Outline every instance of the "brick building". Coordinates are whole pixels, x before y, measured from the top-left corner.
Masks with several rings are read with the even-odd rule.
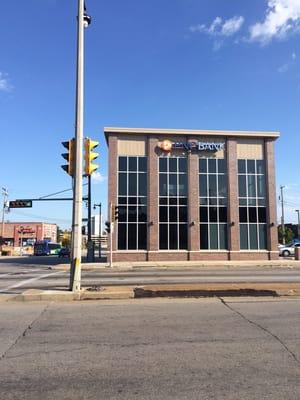
[[[166,260],[170,261],[201,260],[269,260],[278,258],[277,243],[275,167],[274,162],[274,143],[280,134],[276,132],[203,131],[197,130],[106,128],[104,130],[109,150],[108,200],[119,207],[119,217],[113,233],[112,247],[115,261],[145,261]]]
[[[47,239],[55,243],[57,239],[57,225],[48,223],[38,222],[5,222],[4,227],[4,240],[8,245],[13,246],[20,246],[22,240],[22,246],[30,245],[35,243],[35,241]]]

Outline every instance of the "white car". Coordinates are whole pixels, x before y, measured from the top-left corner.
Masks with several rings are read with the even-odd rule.
[[[286,245],[280,245],[278,246],[279,250],[279,255],[284,257],[293,256],[295,255],[295,247],[300,247],[300,243],[290,243]]]

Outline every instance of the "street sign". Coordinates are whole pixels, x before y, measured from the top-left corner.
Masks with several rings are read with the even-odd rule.
[[[9,201],[9,208],[31,208],[32,206],[32,200],[17,200],[13,201]]]

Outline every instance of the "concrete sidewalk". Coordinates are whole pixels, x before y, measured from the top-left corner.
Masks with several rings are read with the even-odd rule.
[[[270,297],[274,298],[281,297],[291,297],[300,296],[300,283],[197,283],[193,284],[167,284],[134,286],[108,286],[98,287],[96,291],[91,288],[84,288],[80,293],[75,293],[68,291],[31,289],[27,290],[20,294],[4,294],[0,296],[0,302],[19,301],[23,302],[34,301],[69,301],[92,300],[115,300],[147,298],[152,297],[244,297]]]
[[[180,269],[211,268],[225,267],[232,268],[266,268],[264,267],[277,268],[283,267],[290,268],[300,268],[300,261],[291,259],[278,259],[280,260],[264,261],[193,261],[178,261],[166,262],[168,261],[160,262],[119,262],[113,263],[112,269],[129,270],[150,268],[157,269]],[[86,270],[103,269],[108,269],[110,268],[108,263],[82,263],[82,269]],[[69,265],[65,264],[62,264],[51,267],[56,270],[69,270]]]

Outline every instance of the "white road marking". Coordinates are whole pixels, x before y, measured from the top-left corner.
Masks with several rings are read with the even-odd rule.
[[[59,272],[45,274],[29,279],[25,280],[10,286],[0,290],[0,293],[8,291],[11,289],[17,288],[27,284],[47,277],[57,275],[63,273],[65,273],[65,271],[57,271]]]

